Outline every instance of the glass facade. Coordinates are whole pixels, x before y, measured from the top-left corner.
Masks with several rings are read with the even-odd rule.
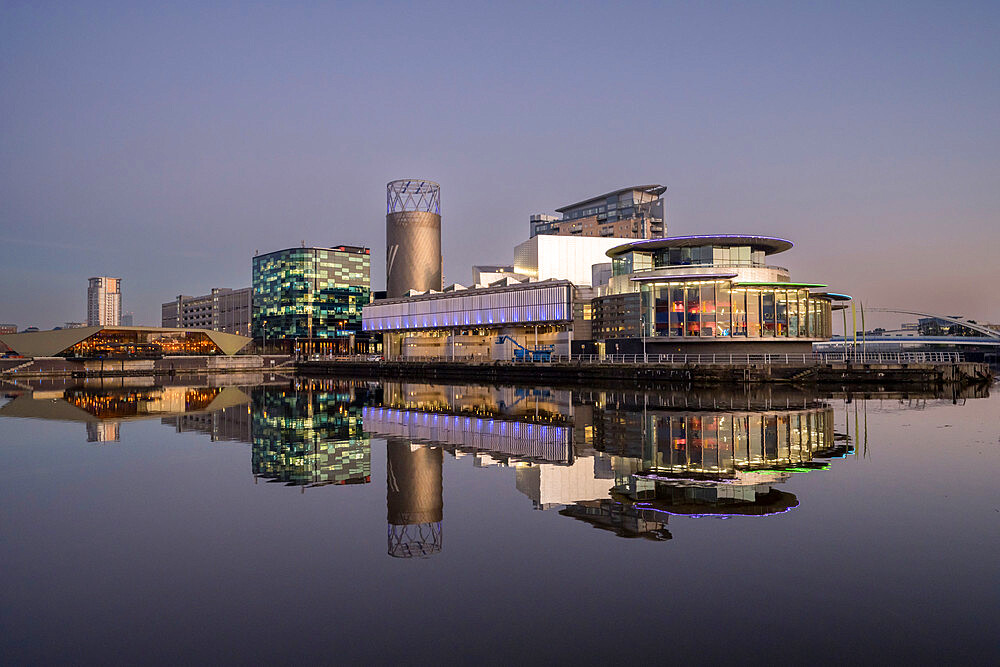
[[[701,474],[734,477],[737,472],[750,470],[824,467],[829,463],[825,460],[813,461],[816,457],[835,450],[833,410],[826,408],[802,411],[658,415],[653,417],[647,449],[643,454],[643,466],[646,470],[679,475]]]
[[[253,260],[253,303],[252,334],[254,338],[271,340],[286,339],[310,340],[314,352],[346,351],[349,337],[361,330],[362,307],[370,302],[370,252],[368,248],[341,246],[336,248],[294,248],[257,256]]]
[[[831,304],[827,298],[811,296],[807,288],[772,286],[741,286],[725,279],[662,283],[643,283],[640,288],[643,316],[643,335],[648,337],[749,338],[827,338],[831,336]]]
[[[70,347],[57,356],[102,359],[122,359],[155,358],[172,355],[215,355],[224,353],[204,331],[189,331],[124,330],[105,329]]]
[[[656,268],[699,266],[751,268],[766,268],[765,251],[747,246],[729,246],[721,247],[711,245],[687,247],[671,247],[648,251],[633,250],[612,258],[612,266],[613,276],[626,275]]]
[[[361,411],[368,396],[346,389],[342,391],[320,392],[286,390],[280,391],[254,391],[252,398],[252,469],[255,476],[295,486],[317,486],[331,484],[370,483],[371,467],[370,440],[364,432]]]
[[[565,284],[553,286],[535,283],[511,288],[466,290],[422,298],[402,300],[392,303],[378,303],[365,308],[364,329],[374,331],[463,327],[487,327],[499,324],[549,322],[572,320],[572,286]]]

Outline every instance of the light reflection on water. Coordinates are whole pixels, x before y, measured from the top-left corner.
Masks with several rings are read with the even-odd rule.
[[[426,576],[475,595],[474,614],[499,622],[511,599],[543,592],[607,623],[605,581],[668,565],[702,578],[747,558],[761,579],[781,582],[783,559],[773,554],[776,545],[803,543],[788,552],[817,562],[817,572],[795,571],[801,584],[822,590],[831,585],[820,572],[832,549],[863,549],[902,495],[909,499],[907,522],[940,479],[954,433],[987,434],[974,444],[982,461],[966,458],[956,468],[997,469],[996,420],[986,416],[997,403],[983,388],[936,396],[884,391],[866,395],[812,394],[791,388],[756,388],[733,392],[512,387],[225,376],[165,387],[141,378],[63,387],[57,383],[13,387],[0,411],[0,426],[12,482],[4,489],[4,523],[22,531],[10,531],[1,551],[13,564],[4,579],[44,567],[72,580],[71,563],[41,547],[59,543],[62,520],[31,504],[40,483],[50,501],[67,491],[68,472],[55,464],[42,480],[33,471],[47,468],[46,457],[74,459],[89,501],[69,512],[99,530],[114,531],[91,511],[130,486],[130,479],[110,472],[117,465],[142,466],[146,495],[130,514],[147,532],[87,544],[85,559],[138,558],[136,541],[160,539],[180,487],[187,502],[224,515],[225,521],[184,523],[168,551],[186,553],[185,540],[209,539],[217,552],[265,559],[286,543],[296,547],[290,558],[324,562],[332,580],[375,593],[381,580],[434,599],[452,618],[461,608],[423,584]],[[33,612],[56,622],[81,601],[40,581],[23,580],[2,602],[15,639],[2,642],[5,653],[27,659],[66,657],[84,640],[51,644],[21,615],[34,587],[53,605]],[[213,616],[211,637],[171,639],[178,658],[205,644],[228,645],[241,659],[262,658],[235,640],[239,628]],[[199,604],[215,610],[247,595],[244,581],[217,582],[214,589],[198,592]],[[314,590],[294,565],[261,583],[310,598]],[[554,654],[591,659],[608,646],[580,639]],[[538,563],[570,562],[592,574],[572,584]],[[455,569],[472,567],[509,584],[500,591],[466,579]],[[919,446],[877,441],[917,422]],[[754,584],[730,585],[725,594],[746,604],[759,596]],[[252,538],[219,536],[254,524],[254,512],[269,519]],[[344,656],[400,655],[403,645],[382,642],[375,654],[351,648]],[[156,476],[155,465],[188,479],[220,479],[218,488]],[[313,599],[309,609],[326,614],[360,607]],[[169,640],[138,634],[123,656]],[[153,579],[133,586],[161,589],[155,575],[136,559],[126,567]],[[355,616],[357,638],[373,630],[373,610]],[[368,536],[379,510],[386,532],[378,549]],[[427,562],[409,575],[388,565],[399,558]],[[889,448],[904,479],[890,479],[894,466],[873,462]],[[71,625],[80,636],[101,635],[78,615]],[[705,612],[696,586],[679,602]],[[638,575],[647,596],[668,582]],[[969,492],[976,497],[993,488],[970,475]],[[946,440],[928,438],[928,429],[956,427]],[[659,544],[650,553],[612,536]],[[748,644],[763,652],[773,648],[772,641],[759,637]],[[820,516],[834,533],[816,542]],[[469,658],[479,649],[450,647],[451,655]],[[382,612],[381,620],[403,622],[405,612]],[[538,660],[565,639],[532,650]],[[227,449],[202,461],[210,442]],[[441,648],[436,640],[417,642],[423,652]],[[136,611],[124,593],[112,605]],[[874,505],[871,498],[881,488],[891,498]],[[261,485],[286,488],[262,498]],[[969,540],[956,524],[953,545]],[[322,654],[299,648],[294,654],[314,658]],[[165,604],[159,613],[179,613],[177,605]],[[937,469],[923,463],[929,454],[938,457]],[[362,586],[350,570],[374,581]],[[690,649],[686,640],[677,644],[678,656]],[[925,549],[928,562],[940,557],[934,549]],[[961,603],[944,595],[943,607]],[[863,569],[887,567],[867,560]],[[969,572],[982,575],[985,560]],[[12,447],[11,434],[27,439]],[[670,595],[685,592],[674,581]],[[597,528],[580,533],[573,525]]]

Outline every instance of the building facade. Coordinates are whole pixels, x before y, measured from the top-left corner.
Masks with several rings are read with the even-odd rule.
[[[379,301],[364,308],[363,330],[383,333],[383,349],[386,359],[434,358],[456,360],[478,360],[511,359],[517,346],[533,349],[548,349],[553,354],[569,355],[575,334],[590,339],[590,301],[592,290],[578,287],[566,280],[546,280],[488,287],[466,288],[449,288],[445,291]]]
[[[220,288],[213,288],[209,294],[195,297],[180,294],[175,300],[161,304],[161,326],[168,327],[197,328],[209,329],[246,336],[250,336],[253,288],[247,287],[238,289]]]
[[[667,188],[661,185],[639,185],[625,188],[593,197],[556,209],[561,218],[544,214],[535,214],[530,217],[530,236],[545,235],[609,237],[636,239],[663,237],[666,233],[663,195]]]
[[[267,345],[279,343],[289,350],[302,353],[341,354],[369,351],[367,338],[356,337],[362,328],[362,307],[371,301],[369,248],[343,245],[335,247],[311,247],[291,248],[255,256],[253,260],[253,278],[252,337]]]
[[[88,326],[121,326],[121,278],[106,277],[89,277],[87,310],[88,314],[87,322]]]
[[[537,280],[558,279],[568,280],[578,286],[591,287],[593,278],[593,266],[598,263],[607,261],[607,250],[628,242],[630,238],[612,238],[574,237],[551,235],[538,235],[514,247],[514,272],[512,276]]]
[[[792,282],[786,268],[766,264],[765,257],[791,249],[791,242],[769,237],[734,235],[709,236],[688,236],[630,242],[609,251],[614,273],[604,293],[594,303],[596,337],[616,344],[621,353],[641,353],[643,341],[649,353],[686,352],[810,352],[813,342],[831,338],[831,310],[834,304],[851,298],[825,291],[823,284]]]

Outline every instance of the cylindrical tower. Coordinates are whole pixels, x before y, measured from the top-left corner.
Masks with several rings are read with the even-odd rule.
[[[387,296],[391,298],[404,296],[408,290],[442,290],[441,220],[440,213],[440,185],[434,182],[417,179],[403,179],[389,182],[387,186],[386,240],[387,246]]]
[[[390,556],[403,558],[429,556],[442,550],[441,522],[443,513],[442,480],[443,453],[441,449],[424,446],[413,447],[408,441],[392,438],[387,440],[387,498],[388,552]]]

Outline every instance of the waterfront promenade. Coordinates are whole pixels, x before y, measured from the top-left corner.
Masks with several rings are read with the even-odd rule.
[[[960,355],[952,353],[901,353],[872,355],[813,354],[729,355],[575,355],[571,357],[555,357],[546,362],[408,360],[404,361],[373,361],[363,358],[339,358],[300,360],[295,367],[300,374],[328,376],[371,376],[383,378],[505,382],[583,382],[602,381],[633,382],[646,385],[661,383],[684,383],[703,386],[727,384],[768,383],[834,385],[857,384],[938,387],[948,384],[975,384],[992,382],[993,374],[988,364],[962,361]]]
[[[856,354],[825,353],[803,354],[605,355],[555,356],[545,362],[485,361],[449,361],[425,359],[385,361],[367,356],[296,359],[288,356],[243,355],[232,357],[167,357],[155,360],[132,360],[78,361],[60,358],[0,359],[0,378],[157,376],[258,371],[296,372],[307,375],[440,380],[539,383],[633,382],[641,384],[682,383],[701,386],[767,383],[828,386],[850,384],[938,387],[948,384],[968,385],[992,382],[994,376],[988,364],[964,361],[958,353],[894,353]]]

